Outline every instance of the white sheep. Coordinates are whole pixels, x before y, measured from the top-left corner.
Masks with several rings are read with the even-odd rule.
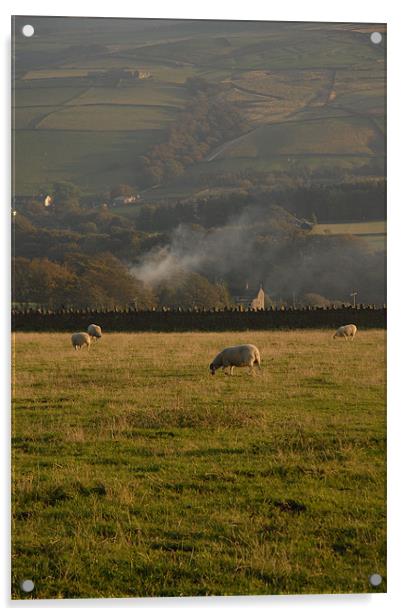
[[[87,346],[87,349],[89,349],[91,343],[91,339],[90,335],[86,332],[80,332],[72,334],[71,339],[72,345],[76,351],[77,350],[81,349],[83,346]]]
[[[250,367],[250,374],[253,374],[253,368],[255,364],[260,368],[260,353],[257,347],[251,344],[247,344],[245,345],[235,346],[226,348],[217,355],[212,362],[209,367],[211,374],[214,375],[217,369],[222,368],[226,375],[226,368],[230,368],[230,375],[233,375],[234,367]]]
[[[102,331],[100,326],[95,324],[92,324],[88,326],[87,331],[91,338],[93,338],[96,340],[101,338],[102,336]]]
[[[333,339],[341,337],[345,339],[346,340],[350,339],[353,340],[357,331],[357,327],[353,324],[350,324],[339,327],[333,335]]]

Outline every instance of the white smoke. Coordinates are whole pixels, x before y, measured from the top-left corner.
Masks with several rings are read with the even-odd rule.
[[[225,275],[240,258],[244,259],[250,252],[254,238],[252,234],[248,236],[248,230],[252,225],[251,212],[247,212],[223,227],[209,230],[199,227],[183,225],[178,226],[173,232],[168,245],[153,249],[144,256],[141,263],[132,267],[131,272],[135,277],[150,285],[155,286],[181,272],[214,270],[216,275]]]
[[[385,301],[385,253],[371,253],[365,241],[349,236],[337,236],[329,237],[313,236],[297,228],[296,219],[278,206],[246,208],[243,213],[221,228],[206,229],[195,225],[180,225],[172,233],[167,245],[153,249],[143,256],[140,262],[132,266],[131,273],[146,284],[155,287],[181,273],[194,272],[201,274],[212,280],[225,280],[230,289],[242,291],[247,280],[256,288],[262,282],[267,293],[278,297],[296,297],[308,293],[316,293],[328,298],[346,300],[353,289],[360,285],[363,302],[381,303]]]

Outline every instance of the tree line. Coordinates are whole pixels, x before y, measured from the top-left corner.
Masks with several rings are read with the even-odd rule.
[[[185,168],[202,159],[216,146],[236,136],[246,130],[246,123],[236,106],[228,101],[221,94],[221,86],[211,84],[204,79],[195,77],[186,79],[185,85],[192,97],[177,121],[168,130],[166,139],[163,143],[153,146],[147,154],[138,158],[139,185],[143,188],[171,180],[183,174]]]
[[[53,196],[53,207],[45,208],[41,200],[33,199],[19,206],[13,219],[12,239],[13,257],[12,267],[14,304],[41,305],[51,308],[100,306],[105,308],[128,306],[145,309],[164,305],[194,307],[210,307],[230,305],[231,300],[225,287],[196,272],[178,272],[176,278],[153,288],[135,277],[130,266],[153,248],[166,245],[169,237],[163,233],[152,233],[139,231],[133,222],[108,210],[88,206],[87,199],[82,200],[78,188],[68,183],[58,183],[48,190]]]
[[[41,201],[33,199],[19,206],[13,221],[13,302],[39,304],[54,308],[62,306],[135,306],[139,308],[171,306],[211,308],[233,305],[235,296],[242,295],[248,281],[251,290],[257,290],[262,282],[268,294],[267,303],[327,305],[346,301],[353,289],[360,283],[361,301],[368,303],[385,303],[385,254],[371,252],[365,242],[352,236],[317,236],[301,226],[297,217],[293,200],[282,206],[273,204],[273,191],[244,191],[204,199],[188,200],[174,204],[144,205],[133,220],[118,214],[112,210],[95,207],[72,185],[62,183],[50,188],[54,199],[52,207],[46,208]],[[374,188],[380,199],[386,189],[382,182],[359,185],[326,186],[320,194],[329,195],[330,203],[342,203],[345,198],[352,204],[364,204]],[[156,280],[140,274],[162,264],[165,275]],[[302,201],[307,218],[313,220],[316,212]]]
[[[386,184],[383,180],[304,186],[286,186],[279,188],[258,188],[240,189],[207,198],[190,198],[173,203],[168,201],[157,204],[145,204],[140,208],[136,221],[137,229],[145,231],[167,231],[183,224],[201,225],[206,228],[218,227],[228,223],[231,219],[240,216],[245,209],[253,205],[266,206],[279,205],[286,211],[300,219],[305,219],[313,223],[348,222],[379,220],[386,220]]]

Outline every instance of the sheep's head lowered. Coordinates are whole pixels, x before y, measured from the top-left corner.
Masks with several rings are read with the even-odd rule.
[[[209,367],[209,368],[211,375],[214,375],[217,369],[217,366],[212,362]]]

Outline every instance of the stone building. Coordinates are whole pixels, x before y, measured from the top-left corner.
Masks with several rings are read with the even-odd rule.
[[[255,295],[248,292],[248,283],[246,286],[246,293],[242,296],[237,296],[235,299],[237,305],[242,307],[246,309],[259,310],[263,310],[265,307],[265,295],[262,284],[257,294]]]

